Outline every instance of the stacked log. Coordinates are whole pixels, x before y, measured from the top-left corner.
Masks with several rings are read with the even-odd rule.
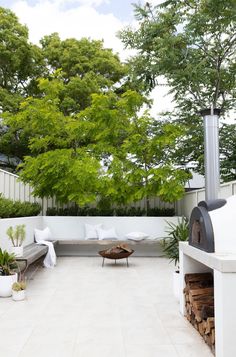
[[[188,320],[195,328],[201,335],[205,341],[214,353],[215,345],[215,334],[214,311],[214,296],[213,277],[211,273],[201,273],[197,274],[185,274],[185,280],[186,286],[184,290],[186,311],[186,316]]]

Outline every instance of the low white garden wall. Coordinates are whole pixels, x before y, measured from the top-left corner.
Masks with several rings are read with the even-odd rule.
[[[124,239],[126,234],[135,231],[140,231],[148,234],[152,238],[161,238],[166,235],[165,230],[167,225],[166,221],[173,222],[177,223],[179,217],[109,217],[75,217],[43,216],[43,223],[45,227],[48,226],[52,233],[53,237],[58,240],[63,240],[84,239],[85,235],[84,229],[85,223],[92,224],[90,225],[102,224],[104,229],[108,229],[114,227],[116,231],[119,238]]]
[[[85,222],[93,225],[102,224],[104,229],[108,229],[114,227],[120,239],[124,239],[126,234],[135,231],[140,231],[148,234],[152,238],[162,238],[166,235],[165,230],[168,222],[178,223],[178,217],[78,217],[56,216],[38,216],[36,217],[30,217],[14,218],[0,219],[0,247],[4,249],[8,249],[11,247],[11,243],[7,236],[6,231],[9,226],[15,226],[21,224],[26,224],[26,239],[23,245],[28,245],[34,241],[34,228],[42,229],[49,226],[54,240],[63,240],[84,239],[85,235]]]
[[[9,250],[11,246],[11,243],[6,233],[7,229],[11,226],[15,227],[17,225],[25,224],[26,228],[26,239],[23,244],[24,246],[29,244],[33,242],[34,240],[34,228],[42,229],[43,227],[43,221],[41,216],[37,216],[33,217],[29,217],[13,218],[0,219],[0,248]]]

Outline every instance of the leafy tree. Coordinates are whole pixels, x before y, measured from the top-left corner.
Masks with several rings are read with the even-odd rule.
[[[0,112],[9,111],[13,113],[17,112],[21,101],[27,96],[37,92],[37,86],[36,79],[43,71],[44,64],[40,49],[36,46],[29,43],[28,40],[28,32],[27,28],[19,23],[17,17],[10,10],[0,7]],[[13,137],[9,136],[7,127],[0,125],[0,152],[3,153],[8,157],[17,157],[22,159],[24,155],[28,152],[25,142],[17,140],[17,137]],[[6,165],[14,170],[15,162],[9,163]]]
[[[41,98],[27,98],[21,105],[20,111],[16,114],[4,113],[4,122],[12,133],[18,136],[20,140],[26,140],[32,156],[26,157],[21,167],[21,174],[22,180],[31,184],[34,188],[35,194],[41,197],[55,195],[60,202],[75,201],[81,205],[95,200],[96,196],[106,190],[104,183],[106,175],[105,168],[107,157],[112,155],[127,135],[126,129],[129,124],[129,116],[141,106],[143,102],[142,98],[135,93],[125,93],[120,97],[112,91],[102,94],[93,94],[91,106],[73,115],[64,115],[60,108],[60,94],[64,87],[63,79],[56,75],[53,80],[41,79],[39,87],[43,94]]]
[[[125,166],[125,180],[127,184],[126,192],[130,192],[130,201],[145,199],[146,204],[145,209],[147,214],[149,207],[149,198],[158,196],[164,201],[173,202],[181,198],[184,193],[184,184],[190,177],[189,173],[176,165],[172,162],[171,157],[175,149],[176,144],[182,134],[183,136],[183,130],[177,125],[166,122],[154,120],[148,113],[144,113],[144,115],[135,117],[132,122],[129,129],[129,134],[122,147],[126,155],[126,160],[122,160],[122,165]]]
[[[127,28],[121,32],[120,36],[126,46],[137,50],[137,55],[130,59],[131,79],[137,86],[142,85],[143,89],[148,92],[157,85],[162,82],[164,77],[177,104],[175,113],[171,113],[174,120],[178,121],[188,126],[188,131],[179,152],[176,153],[176,161],[181,160],[181,154],[185,159],[185,163],[193,161],[199,163],[198,169],[201,170],[201,158],[203,153],[202,148],[202,121],[198,110],[213,106],[221,109],[223,118],[230,110],[235,109],[236,70],[235,63],[236,44],[235,23],[236,19],[235,2],[231,0],[222,1],[218,0],[168,0],[157,6],[152,6],[147,2],[143,7],[135,5],[135,12],[139,25],[138,29]]]
[[[220,142],[221,148],[220,146],[221,158],[221,175],[224,181],[227,181],[236,180],[236,145],[235,147],[236,139],[236,125],[234,124],[229,124],[227,125],[223,125],[221,129],[220,130],[220,136],[221,140]]]
[[[92,41],[88,39],[77,40],[75,39],[68,39],[62,42],[57,34],[53,34],[45,37],[41,40],[41,48],[32,45],[28,43],[28,31],[26,27],[21,25],[14,14],[9,10],[2,9],[0,13],[0,20],[4,25],[2,29],[2,43],[0,37],[0,47],[2,45],[2,49],[0,57],[0,73],[3,73],[0,91],[0,106],[2,103],[2,111],[8,111],[15,114],[19,109],[19,105],[25,97],[40,98],[43,94],[37,82],[40,75],[46,79],[53,80],[53,73],[60,73],[60,79],[63,83],[58,94],[59,108],[64,115],[73,115],[77,114],[91,104],[91,93],[102,93],[108,90],[115,84],[117,89],[122,90],[121,80],[124,76],[126,72],[125,66],[121,64],[117,55],[113,54],[111,50],[103,48],[103,41]],[[19,138],[18,133],[11,130],[5,125],[1,125],[0,130],[0,151],[8,156],[18,157],[21,161],[24,156],[30,153],[27,147],[27,136]],[[2,58],[2,71],[1,68],[1,56]],[[14,163],[12,168],[14,171]]]
[[[103,192],[114,202],[120,205],[146,198],[146,213],[149,208],[149,197],[158,196],[163,200],[168,202],[172,202],[180,198],[184,193],[184,185],[191,175],[180,167],[176,167],[171,160],[171,153],[175,151],[175,147],[180,136],[184,134],[183,129],[176,125],[167,122],[157,121],[150,117],[148,113],[141,115],[137,115],[137,110],[136,106],[140,104],[140,95],[131,91],[123,94],[121,99],[115,107],[121,109],[126,115],[125,117],[123,113],[123,124],[121,120],[114,122],[116,126],[105,131],[101,130],[102,135],[102,151],[103,163],[107,168],[106,175],[102,181],[104,188]],[[111,108],[106,98],[106,102],[99,96],[93,104],[93,108],[89,108],[87,114],[91,110],[90,114],[94,118],[100,118],[99,127],[101,129],[104,122],[104,118],[117,118],[117,112],[113,103]]]
[[[147,210],[149,196],[157,195],[169,202],[180,198],[184,192],[183,186],[189,175],[184,170],[174,167],[169,157],[169,153],[174,149],[177,140],[182,131],[179,127],[168,123],[157,123],[147,115],[138,117],[137,113],[145,100],[140,94],[133,91],[126,91],[120,96],[111,90],[104,94],[93,94],[91,105],[73,116],[63,114],[60,109],[60,92],[64,85],[60,75],[52,80],[42,79],[40,83],[40,89],[45,94],[40,98],[29,98],[21,104],[21,111],[15,115],[5,113],[5,122],[11,130],[18,133],[20,140],[27,138],[31,156],[26,157],[21,167],[21,179],[34,187],[34,193],[39,196],[54,196],[61,202],[74,201],[80,205],[95,201],[97,197],[109,199],[113,203],[123,204],[147,197]]]
[[[116,87],[121,87],[119,83],[126,73],[126,67],[122,65],[117,55],[114,54],[111,49],[104,49],[102,41],[90,40],[86,38],[79,40],[73,38],[62,41],[57,33],[53,33],[52,35],[46,36],[41,40],[42,50],[47,63],[48,72],[53,73],[60,69],[64,85],[63,91],[60,94],[60,107],[64,114],[75,114],[89,106],[91,103],[91,93],[100,93],[106,91],[116,83]]]
[[[17,148],[19,157],[25,159],[20,167],[22,180],[34,186],[34,193],[39,196],[55,196],[59,202],[76,201],[80,206],[93,201],[98,197],[101,199],[108,198],[120,204],[147,197],[147,210],[149,196],[158,195],[167,201],[173,201],[183,195],[183,185],[189,175],[184,171],[174,166],[169,154],[173,152],[179,136],[184,132],[178,126],[167,123],[156,122],[146,114],[142,116],[137,115],[143,104],[149,102],[143,95],[129,88],[130,83],[127,79],[127,67],[120,62],[118,56],[108,49],[104,49],[101,41],[68,39],[63,42],[56,33],[42,38],[40,51],[43,59],[42,78],[38,79],[38,86],[31,92],[19,93],[24,100],[17,106],[15,111],[9,110],[2,114],[4,132],[1,138],[1,143],[12,143]],[[28,78],[29,84],[31,79],[29,74]]]

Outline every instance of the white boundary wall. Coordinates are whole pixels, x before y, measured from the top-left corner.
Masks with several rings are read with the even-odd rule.
[[[185,216],[189,218],[192,210],[200,201],[205,200],[205,189],[199,189],[201,190],[197,190],[191,191],[186,193],[183,199],[178,202],[177,205],[176,214]],[[236,194],[236,181],[230,181],[232,182],[225,183],[220,185],[219,196],[218,198],[222,198],[226,199],[231,196]]]
[[[9,250],[10,252],[11,243],[6,233],[7,229],[11,226],[15,227],[17,225],[25,224],[26,228],[26,238],[23,244],[23,245],[27,245],[33,242],[34,240],[34,228],[43,229],[43,221],[41,216],[36,216],[34,217],[9,218],[1,219],[0,220],[0,248]]]
[[[104,229],[108,229],[114,227],[120,240],[124,239],[125,235],[133,231],[141,231],[148,234],[150,238],[162,238],[166,235],[165,230],[167,226],[167,221],[169,222],[178,223],[178,217],[69,217],[59,216],[55,217],[45,216],[38,216],[36,217],[30,217],[14,218],[0,219],[0,247],[3,249],[10,249],[11,243],[6,233],[9,226],[14,226],[21,224],[26,224],[26,239],[23,245],[27,245],[34,242],[34,228],[42,229],[46,227],[49,227],[52,233],[52,238],[56,240],[62,240],[85,239],[85,222],[93,225],[102,223]]]

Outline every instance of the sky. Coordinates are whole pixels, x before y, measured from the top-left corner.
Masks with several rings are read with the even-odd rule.
[[[104,47],[112,48],[120,57],[123,61],[133,54],[133,51],[125,50],[122,43],[117,36],[118,31],[129,25],[135,26],[135,21],[132,3],[144,3],[146,0],[0,0],[0,6],[9,8],[18,16],[20,23],[27,25],[29,32],[29,38],[30,42],[37,44],[41,38],[54,32],[58,32],[61,39],[87,37],[104,41]],[[158,112],[169,110],[173,107],[170,96],[166,96],[169,88],[163,87],[157,87],[150,96],[154,99],[154,104],[150,114],[154,115]],[[158,4],[164,0],[149,0],[149,3]]]

